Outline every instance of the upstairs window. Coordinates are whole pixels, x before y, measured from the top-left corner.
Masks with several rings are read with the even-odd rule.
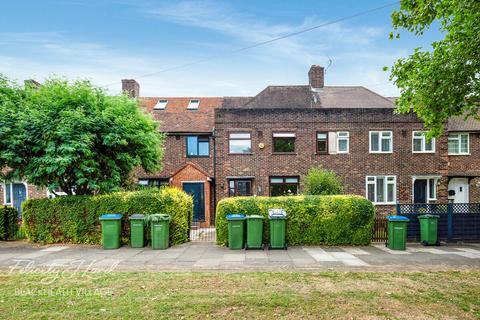
[[[366,198],[376,204],[395,204],[396,200],[396,176],[366,176]]]
[[[296,136],[295,133],[285,132],[281,132],[277,133],[273,133],[273,152],[276,153],[294,153],[295,151],[295,140]]]
[[[187,146],[186,150],[187,154],[187,157],[208,157],[209,155],[209,137],[207,136],[187,136]]]
[[[451,155],[468,155],[469,153],[469,134],[467,133],[455,133],[453,134],[449,134],[448,139],[448,154]]]
[[[200,100],[196,99],[192,99],[192,101],[191,99],[187,108],[189,110],[198,110],[200,102]]]
[[[336,141],[337,153],[348,153],[349,151],[349,132],[337,132],[336,137]]]
[[[247,132],[241,132],[237,133],[230,133],[229,136],[229,153],[236,154],[247,154],[252,152],[251,143],[251,134]]]
[[[412,151],[415,153],[431,153],[435,152],[435,138],[428,140],[427,139],[425,135],[425,132],[421,131],[413,131],[412,136]]]
[[[392,131],[370,131],[369,133],[370,137],[369,142],[370,140],[370,153],[392,153],[393,148],[392,135]]]
[[[158,100],[157,104],[154,106],[154,110],[164,110],[166,107],[168,103],[168,100],[166,100],[160,99],[162,100]]]
[[[326,132],[317,132],[317,153],[328,153],[328,133]]]

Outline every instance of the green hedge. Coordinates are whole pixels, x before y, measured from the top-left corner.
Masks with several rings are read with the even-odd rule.
[[[164,213],[171,215],[172,219],[170,225],[170,241],[173,245],[188,242],[189,222],[193,213],[193,205],[192,198],[181,190],[169,187],[133,192],[121,192],[95,196],[73,196],[59,197],[52,199],[35,199],[26,201],[23,206],[23,218],[26,236],[30,241],[47,243],[68,242],[72,243],[101,244],[101,230],[99,220],[99,216],[106,213],[124,213],[122,237],[124,243],[129,243],[129,224],[128,216],[137,213],[147,214]]]
[[[0,240],[12,240],[16,239],[18,230],[19,222],[17,214],[17,210],[14,207],[4,206],[0,208]]]
[[[371,202],[362,197],[353,195],[334,195],[332,196],[296,196],[274,197],[240,197],[223,199],[218,204],[216,221],[217,243],[223,245],[227,244],[228,235],[226,215],[230,213],[240,213],[248,215],[259,214],[265,216],[264,231],[264,243],[268,243],[269,232],[268,225],[268,208],[282,208],[286,210],[287,216],[287,232],[286,236],[288,245],[316,245],[320,244],[331,245],[349,244],[354,245],[366,245],[370,243],[372,237],[374,217],[374,207]]]

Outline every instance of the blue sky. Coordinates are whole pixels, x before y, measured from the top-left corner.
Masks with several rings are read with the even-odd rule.
[[[307,84],[307,74],[310,64],[328,65],[330,57],[332,63],[326,74],[326,85],[363,85],[386,96],[397,95],[398,91],[388,80],[388,73],[382,71],[382,66],[390,66],[397,58],[408,55],[416,47],[430,48],[430,43],[439,37],[439,32],[433,29],[420,38],[403,33],[400,40],[390,41],[387,36],[391,30],[390,15],[395,6],[236,54],[228,53],[233,50],[383,5],[391,1],[386,0],[288,1],[218,1],[78,0],[45,0],[39,1],[3,0],[0,15],[0,73],[19,81],[30,78],[41,81],[51,75],[61,75],[70,79],[85,78],[100,86],[111,84],[108,88],[112,93],[120,92],[120,78],[136,78],[141,86],[141,96],[199,96],[254,95],[268,85]],[[139,76],[206,58],[215,57],[209,61],[143,78]]]

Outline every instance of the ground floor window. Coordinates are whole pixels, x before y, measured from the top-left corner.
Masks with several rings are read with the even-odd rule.
[[[165,186],[169,184],[169,180],[167,179],[139,179],[138,182],[139,185],[143,187],[160,187]]]
[[[299,190],[299,177],[270,177],[270,196],[298,195]]]
[[[233,197],[234,196],[251,196],[252,194],[252,180],[250,179],[232,179],[230,180],[229,181],[229,196]]]
[[[366,176],[366,193],[367,199],[371,201],[376,204],[395,204],[396,200],[396,176]]]

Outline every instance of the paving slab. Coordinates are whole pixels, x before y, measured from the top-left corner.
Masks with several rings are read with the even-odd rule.
[[[149,247],[141,248],[131,248],[126,246],[116,250],[104,250],[99,246],[73,245],[64,245],[44,246],[22,242],[10,242],[6,244],[0,242],[0,270],[14,270],[42,268],[64,268],[71,271],[76,267],[93,270],[134,271],[178,271],[182,272],[199,271],[288,271],[301,270],[305,271],[344,270],[436,270],[474,268],[480,268],[480,246],[476,244],[450,244],[439,247],[427,247],[417,244],[408,244],[406,251],[390,250],[382,244],[358,247],[341,246],[337,247],[316,246],[308,247],[290,247],[286,250],[233,250],[210,243],[195,242],[172,247],[165,250],[153,250]]]

